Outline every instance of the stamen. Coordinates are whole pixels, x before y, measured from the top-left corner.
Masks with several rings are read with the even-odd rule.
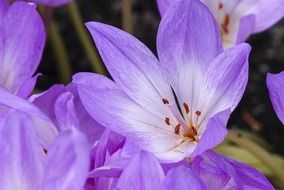
[[[179,134],[180,126],[182,125],[178,124],[175,128],[174,130],[175,134]]]
[[[169,103],[168,99],[164,98],[162,100],[165,105],[168,104],[169,104]]]
[[[170,118],[166,117],[165,119],[165,123],[170,126],[171,125],[170,120]]]
[[[224,23],[224,25],[227,26],[230,24],[230,17],[227,13],[225,16]]]
[[[218,4],[218,8],[220,11],[223,7],[223,4],[221,3]]]
[[[186,114],[188,114],[190,110],[189,111],[189,107],[187,103],[183,103],[183,104]]]
[[[194,137],[195,136],[197,135],[197,131],[195,127],[192,127],[192,131]]]
[[[222,29],[225,34],[228,34],[229,32],[229,28],[228,27],[230,23],[230,16],[227,14],[226,13],[224,20],[224,21],[222,25]]]
[[[198,121],[201,115],[201,112],[200,111],[196,111],[195,114],[196,114],[195,123],[195,127],[198,127]]]
[[[196,111],[195,113],[198,117],[199,115],[200,117],[201,113],[200,111]]]

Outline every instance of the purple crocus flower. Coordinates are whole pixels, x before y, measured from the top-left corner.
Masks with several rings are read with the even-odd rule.
[[[200,0],[210,9],[217,21],[220,29],[222,33],[223,45],[224,48],[232,47],[234,45],[243,42],[252,34],[260,32],[266,30],[278,21],[284,16],[284,0],[223,0]],[[156,0],[162,17],[171,4],[177,0]]]
[[[266,79],[268,89],[269,91],[271,101],[274,108],[278,117],[284,126],[284,72],[282,72],[278,74],[268,74],[267,77],[267,81]]]
[[[57,190],[78,190],[83,189],[89,167],[89,150],[87,141],[84,136],[74,129],[65,132],[56,137],[50,148],[47,152],[43,150],[37,135],[34,130],[33,121],[29,116],[20,112],[14,112],[9,114],[1,124],[0,129],[0,145],[1,157],[0,168],[1,172],[0,181],[0,189],[43,190],[48,190],[52,189]]]
[[[0,86],[12,93],[22,97],[27,97],[33,89],[36,81],[37,76],[32,77],[40,61],[45,41],[45,31],[42,19],[36,10],[36,6],[33,4],[18,1],[9,6],[6,0],[0,0],[0,72]]]
[[[154,154],[160,161],[169,162],[176,162],[190,156],[194,156],[221,143],[227,133],[226,124],[228,117],[237,105],[243,94],[248,79],[248,55],[250,51],[250,46],[246,44],[241,44],[233,48],[223,51],[221,46],[221,38],[217,24],[214,18],[205,6],[197,0],[182,0],[174,4],[167,12],[160,25],[157,40],[159,60],[140,42],[132,36],[116,28],[99,23],[91,22],[86,24],[94,39],[104,62],[115,82],[99,75],[82,73],[75,75],[73,80],[78,86],[79,95],[85,108],[93,118],[104,126],[130,139],[139,147]]]

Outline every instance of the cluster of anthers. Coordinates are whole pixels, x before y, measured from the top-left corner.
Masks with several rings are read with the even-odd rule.
[[[199,124],[199,119],[201,115],[201,111],[195,111],[194,115],[194,119],[192,116],[191,118],[191,112],[190,108],[188,104],[184,102],[183,105],[182,110],[181,110],[183,114],[181,114],[177,111],[176,110],[172,104],[170,104],[169,100],[163,97],[162,101],[164,104],[168,106],[174,115],[176,120],[172,120],[168,117],[165,117],[165,124],[173,128],[175,134],[180,136],[184,138],[184,141],[189,140],[194,142],[198,142],[200,134],[198,134]],[[184,116],[180,118],[180,115]]]

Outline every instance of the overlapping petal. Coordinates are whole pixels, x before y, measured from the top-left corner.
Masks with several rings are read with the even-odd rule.
[[[181,166],[177,166],[169,171],[163,184],[163,189],[166,190],[172,190],[170,189],[179,190],[205,190],[206,188],[206,186],[201,180],[189,167]]]
[[[44,171],[45,171],[41,189],[46,190],[54,189],[55,190],[60,190],[64,189],[77,190],[83,189],[85,183],[87,178],[89,167],[89,156],[90,148],[87,140],[85,136],[75,129],[71,129],[60,134],[56,139],[48,152],[45,165]]]
[[[3,117],[10,111],[15,110],[26,113],[26,114],[30,115],[34,123],[38,123],[34,125],[34,129],[35,129],[37,134],[40,138],[41,142],[44,147],[48,147],[54,138],[57,134],[57,130],[56,129],[48,117],[44,114],[35,106],[26,100],[22,98],[10,93],[6,90],[0,87],[0,110],[5,108],[4,112],[2,116]]]
[[[268,74],[267,77],[266,81],[270,96],[271,101],[277,115],[280,120],[283,124],[284,126],[284,72],[282,72],[278,74]]]
[[[154,156],[149,153],[141,151],[138,155],[133,158],[129,164],[124,170],[121,175],[117,183],[117,187],[120,189],[126,189],[147,190],[151,190],[162,189],[162,184],[165,177],[165,175],[159,163],[155,158]]]
[[[50,118],[53,123],[57,126],[57,131],[62,131],[67,129],[74,128],[74,127],[78,129],[88,137],[90,144],[92,144],[97,140],[98,140],[103,131],[103,127],[94,120],[86,111],[82,104],[78,94],[76,84],[69,84],[66,88],[62,85],[55,85],[46,91],[38,95],[34,95],[30,98],[36,106]]]

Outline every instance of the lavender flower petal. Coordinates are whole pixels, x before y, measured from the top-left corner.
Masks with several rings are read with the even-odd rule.
[[[270,98],[273,106],[278,117],[283,124],[284,126],[284,72],[282,72],[278,74],[268,74],[267,77],[266,81],[269,92]]]

